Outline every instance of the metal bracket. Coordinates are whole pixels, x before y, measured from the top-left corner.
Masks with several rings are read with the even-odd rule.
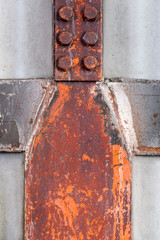
[[[84,1],[78,0],[71,1],[63,0],[55,0],[55,81],[96,81],[101,80],[102,76],[102,0],[88,0]]]

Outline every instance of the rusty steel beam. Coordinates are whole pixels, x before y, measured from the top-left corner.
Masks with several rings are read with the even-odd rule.
[[[111,240],[131,240],[131,218],[130,214],[131,206],[131,168],[126,151],[121,142],[118,130],[114,126],[111,119],[109,108],[103,99],[100,88],[96,84],[87,82],[84,83],[78,82],[76,83],[58,83],[58,90],[49,107],[45,112],[43,123],[39,129],[33,143],[33,148],[31,152],[31,157],[26,163],[25,184],[26,197],[25,236],[26,240],[40,239],[47,240],[67,240],[71,239],[92,240],[102,240],[106,239]]]
[[[92,1],[88,0],[84,1],[80,0],[69,1],[65,0],[55,0],[55,4],[54,8],[55,12],[55,55],[55,80],[60,81],[96,81],[101,80],[102,76],[102,0],[96,0]]]

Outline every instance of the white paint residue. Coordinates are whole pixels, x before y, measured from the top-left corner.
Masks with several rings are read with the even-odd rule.
[[[123,88],[123,86],[117,83],[108,83],[108,85],[106,84],[102,84],[100,85],[103,95],[105,101],[110,109],[115,126],[121,133],[122,137],[127,149],[129,156],[133,156],[132,155],[133,150],[137,148],[137,139],[135,131],[133,125],[132,111],[130,103],[128,98]],[[115,109],[115,106],[117,106],[117,109]],[[113,98],[114,95],[114,100]]]

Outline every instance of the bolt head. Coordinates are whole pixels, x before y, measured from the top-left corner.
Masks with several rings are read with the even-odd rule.
[[[96,57],[92,56],[88,56],[83,59],[83,64],[86,69],[90,71],[92,71],[96,69],[98,67],[99,63]]]
[[[58,36],[58,41],[62,46],[66,46],[70,45],[73,41],[73,34],[71,32],[67,31],[65,31],[61,32]]]
[[[85,8],[84,13],[84,18],[88,21],[92,21],[96,20],[97,16],[98,18],[99,11],[97,10],[98,9],[92,6],[89,6]]]
[[[73,65],[73,63],[72,58],[71,58],[67,56],[62,56],[58,58],[57,67],[61,70],[66,72],[67,71],[71,69]]]
[[[98,34],[92,31],[87,31],[84,35],[82,39],[83,43],[88,46],[93,46],[98,42],[99,38]]]
[[[62,20],[66,21],[70,21],[73,16],[73,9],[72,8],[68,6],[66,6],[62,7],[59,11],[59,15],[61,19]]]

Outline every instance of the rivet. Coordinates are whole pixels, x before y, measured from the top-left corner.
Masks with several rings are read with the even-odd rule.
[[[96,57],[92,56],[87,56],[89,57],[85,57],[83,60],[83,64],[86,69],[90,71],[92,71],[96,69],[98,67],[99,63]]]
[[[61,68],[61,70],[66,72],[67,71],[72,68],[73,63],[72,58],[71,58],[67,56],[62,56],[58,58],[58,60],[57,65],[60,70]]]
[[[70,45],[72,43],[73,39],[73,34],[70,32],[68,31],[65,31],[61,32],[58,36],[58,41],[61,45],[66,46]]]
[[[99,13],[99,11],[97,10],[98,9],[92,6],[87,6],[89,7],[86,7],[84,11],[84,15],[85,19],[89,21],[93,21],[96,20],[97,17]]]
[[[59,15],[62,20],[66,21],[70,21],[73,15],[73,9],[72,8],[68,6],[66,6],[62,7],[59,11]]]
[[[82,38],[83,43],[88,46],[93,46],[98,42],[99,38],[98,34],[92,31],[87,31],[89,32],[86,32]]]

